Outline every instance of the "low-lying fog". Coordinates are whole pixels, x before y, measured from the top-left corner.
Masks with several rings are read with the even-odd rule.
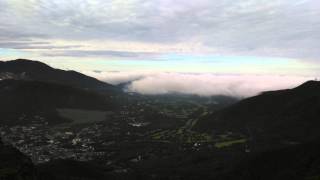
[[[163,73],[141,72],[121,72],[115,71],[101,72],[93,71],[91,72],[83,72],[86,74],[97,78],[108,83],[116,85],[123,83],[127,83],[126,87],[128,91],[152,95],[158,94],[175,93],[194,94],[202,96],[223,95],[239,97],[247,97],[255,95],[265,91],[284,89],[296,87],[306,81],[315,79],[314,77],[300,76],[269,75],[240,75],[234,74],[230,75],[224,74],[200,73]]]

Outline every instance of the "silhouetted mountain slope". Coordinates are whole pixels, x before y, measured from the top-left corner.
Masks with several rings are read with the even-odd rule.
[[[284,148],[270,151],[258,154],[245,160],[241,162],[236,165],[233,171],[227,173],[226,175],[215,179],[228,180],[235,180],[233,179],[242,180],[281,180],[285,179],[296,180],[315,180],[320,178],[320,145],[318,140],[317,142],[304,144],[295,146],[291,146]]]
[[[12,146],[3,144],[0,138],[0,179],[7,180],[30,180],[35,179],[36,170],[35,170],[34,166],[29,158],[24,155]]]
[[[1,119],[0,124],[23,123],[27,123],[27,118],[21,119],[21,116],[28,116],[41,115],[50,117],[52,123],[56,121],[60,123],[61,118],[57,117],[56,112],[56,108],[73,108],[97,110],[112,110],[116,108],[116,103],[112,99],[91,91],[81,89],[58,84],[34,81],[12,80],[2,80],[0,83],[0,109]]]
[[[303,141],[309,140],[319,136],[320,120],[320,82],[316,81],[309,81],[293,89],[266,92],[260,95],[243,100],[229,107],[217,112],[209,114],[200,120],[195,127],[196,130],[201,131],[241,131],[250,135],[258,135],[273,137],[283,137],[296,140]]]
[[[116,92],[120,92],[122,91],[118,88],[109,84],[102,82],[96,79],[74,71],[67,71],[53,68],[41,62],[22,59],[18,59],[12,61],[0,62],[0,79],[11,78],[15,79],[32,80],[40,81],[51,82],[72,86],[85,89],[89,89],[98,91],[115,93]]]

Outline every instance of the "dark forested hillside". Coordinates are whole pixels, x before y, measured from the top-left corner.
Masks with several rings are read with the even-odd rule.
[[[40,115],[44,116],[50,119],[49,123],[55,123],[63,121],[61,118],[56,115],[56,108],[72,108],[98,110],[113,110],[117,108],[116,104],[112,99],[91,91],[81,89],[63,85],[51,83],[35,81],[13,80],[2,80],[0,83],[0,102],[1,124],[15,124],[17,123],[22,124],[27,123],[28,119],[27,116],[33,116]],[[24,120],[20,117],[25,116]]]
[[[315,141],[315,142],[292,146],[260,153],[255,155],[240,162],[235,165],[234,170],[216,178],[216,179],[221,180],[235,180],[233,179],[242,180],[281,180],[285,179],[296,180],[316,180],[320,178],[320,145],[319,141]]]
[[[18,59],[12,61],[0,62],[0,79],[4,79],[9,78],[13,79],[34,80],[39,81],[52,82],[75,87],[93,90],[106,93],[121,93],[120,89],[116,87],[80,73],[75,71],[67,71],[53,68],[45,64],[38,61],[34,61],[22,59]]]
[[[271,138],[284,138],[300,141],[304,141],[311,140],[319,136],[320,120],[319,122],[320,112],[320,82],[316,81],[309,81],[293,89],[275,91],[263,93],[260,95],[243,100],[218,112],[211,113],[201,119],[195,127],[196,130],[209,132],[216,131],[240,131],[249,135],[257,135],[267,136]]]

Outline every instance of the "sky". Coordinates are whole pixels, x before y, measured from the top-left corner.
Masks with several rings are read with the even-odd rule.
[[[93,76],[109,83],[116,84],[132,81],[127,90],[147,94],[158,94],[176,92],[208,96],[218,94],[249,97],[262,91],[293,87],[303,82],[320,76],[320,0],[314,0],[201,0],[54,0],[0,0],[0,60],[10,60],[18,58],[24,58],[42,61],[56,68],[71,69]]]

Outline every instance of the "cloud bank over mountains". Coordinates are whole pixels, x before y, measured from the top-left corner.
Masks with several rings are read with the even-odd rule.
[[[265,91],[292,88],[297,86],[308,80],[313,80],[315,77],[299,76],[262,75],[231,75],[223,74],[201,73],[168,73],[136,72],[84,72],[84,73],[95,77],[103,81],[116,85],[122,83],[128,83],[127,90],[130,92],[134,92],[142,94],[151,95],[174,93],[192,94],[202,96],[206,96],[223,95],[237,97],[248,97],[253,96]]]

